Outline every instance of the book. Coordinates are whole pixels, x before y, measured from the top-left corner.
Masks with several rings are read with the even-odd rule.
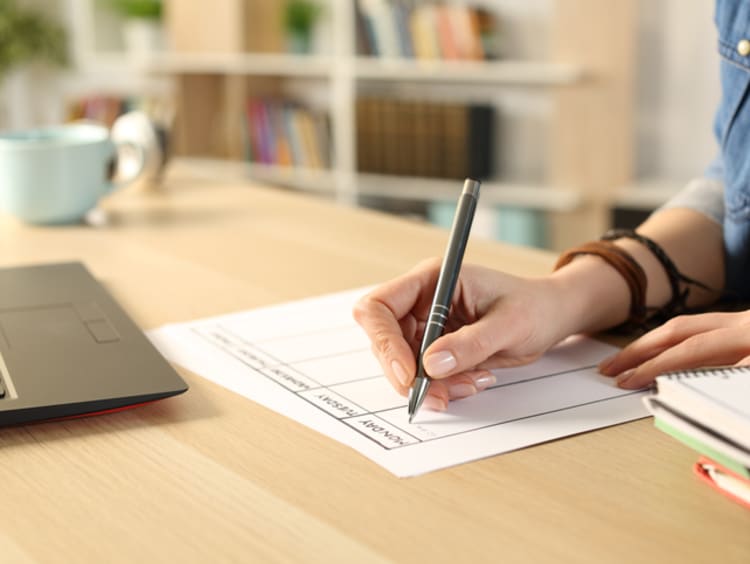
[[[493,11],[463,3],[419,0],[357,0],[355,4],[355,22],[357,53],[362,55],[389,58],[414,58],[422,60],[481,60],[497,56],[493,46],[497,41],[496,17]]]
[[[357,159],[359,172],[452,179],[474,178],[487,179],[494,175],[495,131],[495,108],[489,105],[463,104],[444,102],[401,100],[391,97],[358,97],[356,114],[357,126]]]
[[[415,55],[413,42],[410,31],[410,27],[411,15],[414,8],[403,1],[399,1],[393,7],[394,13],[393,13],[400,46],[401,55],[406,58],[414,58]]]
[[[750,451],[736,444],[727,441],[706,429],[696,426],[688,420],[674,413],[651,397],[647,403],[648,408],[654,416],[654,423],[656,428],[670,435],[697,452],[714,460],[731,469],[735,472],[750,479]]]
[[[441,55],[438,38],[436,32],[436,7],[428,4],[421,4],[415,8],[411,15],[409,27],[412,37],[414,51],[416,58],[428,60],[433,59],[439,59]]]
[[[695,473],[713,488],[730,498],[750,508],[750,366],[732,366],[677,371],[657,376],[655,392],[644,398],[645,405],[654,416],[655,426],[703,455],[694,466]]]
[[[328,168],[331,163],[331,139],[327,114],[310,109],[288,100],[280,99],[249,98],[246,104],[245,135],[245,153],[251,162],[270,165],[306,167],[311,168]]]
[[[495,153],[494,139],[495,115],[495,107],[488,105],[473,105],[468,107],[468,127],[467,142],[468,162],[468,173],[464,175],[479,180],[485,180],[493,176],[493,157]]]
[[[734,366],[677,371],[658,376],[656,380],[656,394],[650,398],[657,401],[677,415],[690,422],[693,426],[709,430],[714,434],[750,450],[750,366]]]
[[[359,0],[358,4],[358,8],[361,12],[366,22],[366,26],[371,32],[371,40],[378,55],[383,57],[390,58],[399,57],[401,53],[400,41],[392,5],[385,0]]]

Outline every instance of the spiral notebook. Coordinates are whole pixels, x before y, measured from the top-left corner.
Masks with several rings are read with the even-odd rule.
[[[654,416],[656,427],[672,436],[705,456],[719,462],[745,478],[750,478],[750,367],[719,367],[672,372],[657,377],[655,393],[644,398],[645,405]]]
[[[668,373],[657,377],[656,382],[656,394],[650,397],[650,401],[654,401],[697,426],[750,449],[750,366],[738,366],[687,370]]]

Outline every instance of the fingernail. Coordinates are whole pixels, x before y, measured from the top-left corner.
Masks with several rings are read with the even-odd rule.
[[[459,383],[449,386],[448,389],[449,395],[451,399],[459,399],[471,396],[476,394],[477,390],[474,385],[467,383]]]
[[[404,369],[398,361],[395,360],[391,362],[391,369],[398,382],[404,386],[407,386],[409,383],[409,377]]]
[[[449,351],[442,351],[425,356],[423,360],[423,365],[426,371],[430,376],[437,377],[448,373],[457,366],[456,358]]]
[[[605,359],[599,363],[598,368],[599,372],[605,375],[607,375],[608,370],[613,363],[617,355],[615,354]]]
[[[620,373],[616,378],[616,382],[618,386],[625,384],[635,373],[637,369],[633,368]]]
[[[446,411],[447,407],[446,403],[441,399],[434,396],[428,395],[423,402],[423,406],[435,411]]]
[[[473,379],[474,385],[479,391],[484,390],[489,387],[496,383],[496,378],[494,374],[489,373],[481,375]]]

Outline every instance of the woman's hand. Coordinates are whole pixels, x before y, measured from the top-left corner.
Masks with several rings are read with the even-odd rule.
[[[716,366],[740,364],[750,364],[750,310],[736,313],[711,313],[676,317],[639,338],[614,356],[602,362],[599,367],[602,374],[616,377],[618,385],[623,388],[636,389],[650,384],[658,374],[668,371],[706,366]]]
[[[434,379],[424,405],[439,410],[445,409],[449,400],[470,396],[494,384],[495,378],[490,369],[524,364],[535,360],[548,349],[573,331],[571,304],[574,300],[566,300],[562,288],[553,278],[524,279],[474,265],[464,265],[455,289],[450,316],[444,334],[426,350],[423,359],[425,371]],[[435,259],[422,263],[406,274],[382,285],[360,300],[354,310],[354,317],[372,340],[372,348],[391,384],[403,395],[407,394],[416,373],[416,362],[441,263]]]

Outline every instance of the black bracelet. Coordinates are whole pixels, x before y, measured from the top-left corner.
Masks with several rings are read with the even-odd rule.
[[[656,316],[666,319],[685,310],[690,288],[688,287],[681,291],[680,282],[699,287],[705,290],[714,292],[715,290],[696,280],[681,273],[662,247],[651,239],[630,229],[612,229],[604,234],[600,239],[610,241],[621,238],[627,238],[635,240],[646,247],[661,264],[668,278],[672,294],[670,301],[657,311]]]

